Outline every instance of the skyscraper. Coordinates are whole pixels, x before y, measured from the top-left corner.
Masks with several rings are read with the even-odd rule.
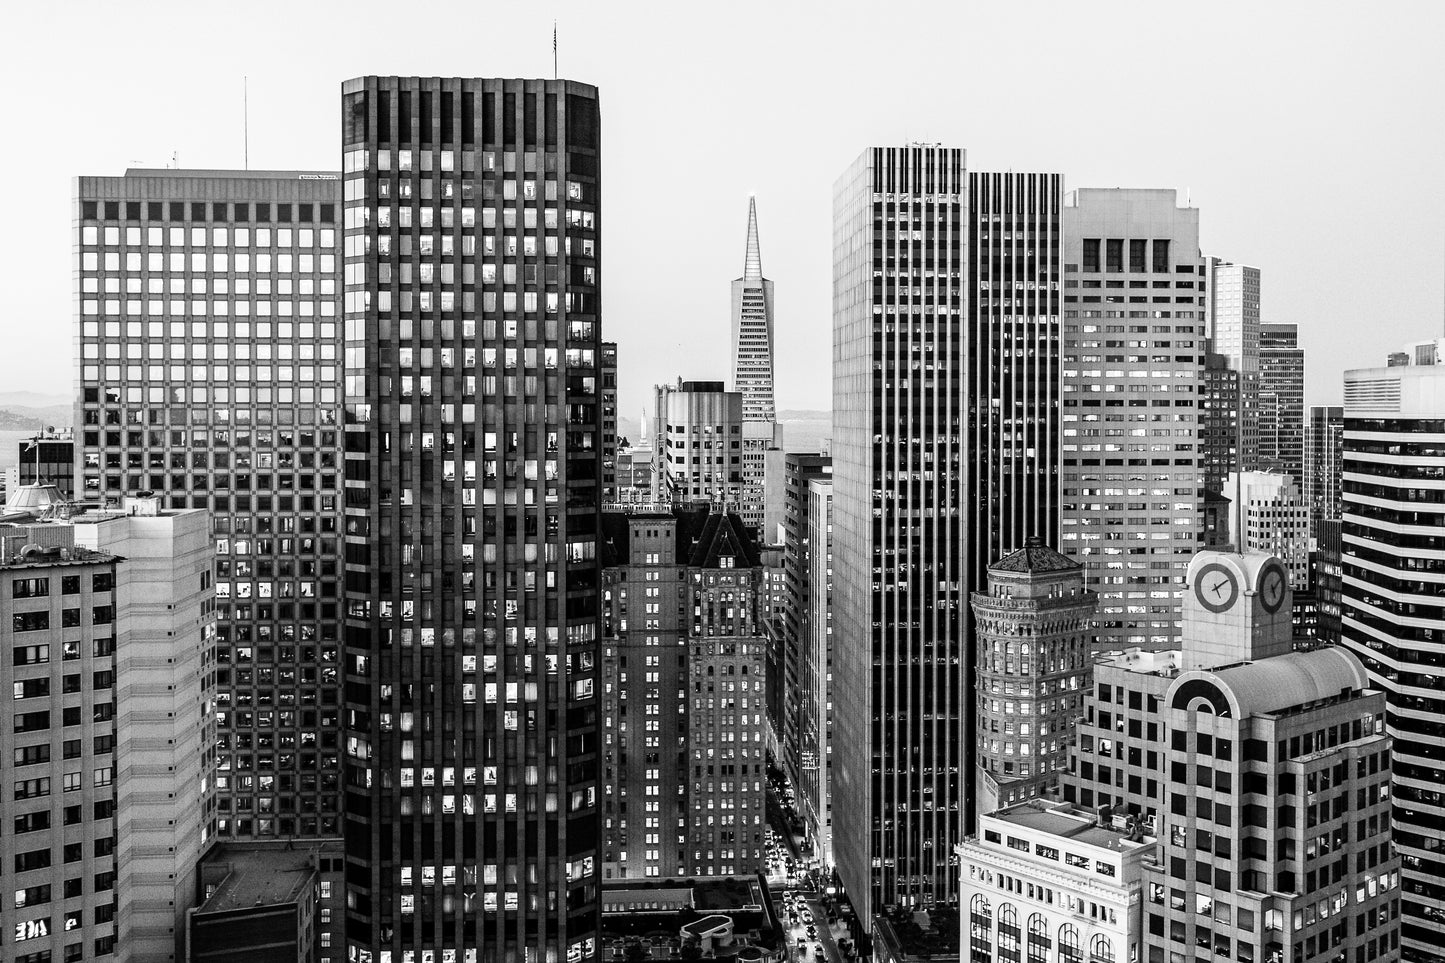
[[[958,882],[949,865],[952,847],[972,821],[975,743],[973,708],[974,645],[970,635],[969,592],[981,588],[987,564],[1035,535],[1055,538],[1061,177],[1054,174],[967,174],[962,150],[919,145],[866,150],[834,186],[834,666],[833,839],[839,872],[865,927],[885,905],[926,905],[955,898]]]
[[[738,516],[701,507],[661,514],[605,515],[606,565],[604,572],[604,878],[631,879],[753,875],[762,866],[765,819],[765,580],[756,538]]]
[[[238,838],[337,834],[341,829],[340,658],[341,328],[339,318],[341,184],[336,173],[301,171],[130,170],[122,177],[79,177],[76,184],[77,378],[76,498],[112,502],[144,490],[162,493],[168,508],[208,508],[213,514],[217,624],[218,834]]]
[[[1203,378],[1203,393],[1200,404],[1199,425],[1199,447],[1203,488],[1207,492],[1219,493],[1223,491],[1224,479],[1240,465],[1238,453],[1240,440],[1239,429],[1241,374],[1230,366],[1228,357],[1212,351],[1206,351]]]
[[[1305,425],[1304,418],[1304,385],[1305,355],[1298,342],[1298,325],[1291,323],[1268,323],[1260,326],[1260,373],[1258,395],[1258,445],[1257,470],[1284,472],[1299,482],[1304,473]]]
[[[1320,522],[1339,521],[1341,511],[1341,469],[1344,413],[1341,406],[1309,406],[1305,438],[1303,491],[1310,514],[1311,537],[1320,538]]]
[[[800,780],[803,731],[813,720],[804,720],[814,688],[805,680],[810,654],[809,648],[812,581],[810,577],[813,547],[809,525],[814,515],[812,479],[831,479],[831,457],[813,453],[787,453],[784,457],[785,514],[782,549],[783,606],[780,615],[770,623],[775,670],[769,674],[769,716],[778,744],[778,762],[796,786]]]
[[[1242,447],[1235,462],[1224,471],[1255,468],[1257,460],[1258,402],[1260,357],[1261,269],[1212,257],[1207,259],[1208,273],[1208,322],[1206,331],[1211,351],[1222,356],[1226,367],[1238,373],[1242,419]]]
[[[1445,739],[1438,720],[1445,718],[1445,667],[1439,653],[1445,634],[1445,508],[1438,482],[1445,470],[1440,440],[1445,434],[1445,365],[1407,363],[1397,366],[1351,370],[1344,377],[1341,631],[1343,645],[1358,655],[1368,671],[1372,685],[1386,692],[1388,728],[1393,738],[1393,843],[1402,860],[1402,956],[1413,963],[1445,961],[1445,859],[1440,850],[1440,824],[1445,815],[1445,793],[1441,792]]]
[[[774,394],[774,359],[773,282],[762,275],[755,197],[750,197],[749,206],[744,275],[732,282],[732,357],[733,389],[743,394],[743,417],[745,424],[776,426]]]
[[[348,80],[342,88],[345,252],[346,794],[348,957],[356,963],[487,959],[586,960],[597,953],[600,836],[599,569],[603,345],[600,329],[600,137],[597,89],[570,81],[373,77]]]
[[[1185,570],[1200,541],[1203,461],[1198,444],[1207,280],[1198,245],[1199,210],[1178,207],[1174,190],[1084,190],[1073,192],[1065,214],[1066,278],[1063,387],[1062,495],[1060,551],[1085,563],[1089,586],[1098,592],[1097,644],[1102,651],[1128,647],[1167,648],[1176,637]]]
[[[782,447],[782,430],[776,419],[774,396],[773,282],[762,276],[755,198],[750,197],[744,275],[732,282],[732,389],[742,394],[742,438],[741,471],[743,486],[750,494],[736,509],[747,524],[760,528],[764,526],[766,511],[765,487],[767,452]],[[772,534],[764,531],[764,540]]]

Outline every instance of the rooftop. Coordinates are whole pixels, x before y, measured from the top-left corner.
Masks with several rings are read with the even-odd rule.
[[[254,906],[273,906],[297,901],[316,876],[315,853],[312,848],[250,850],[228,846],[206,861],[213,866],[229,870],[220,885],[199,909],[200,913],[223,912]]]
[[[687,924],[681,928],[683,932],[698,936],[704,936],[717,930],[733,926],[733,921],[730,917],[721,915],[709,915]]]
[[[1079,809],[1060,803],[1052,803],[1041,800],[1032,800],[986,815],[990,819],[1116,852],[1129,852],[1154,842],[1151,837],[1132,838],[1135,834],[1125,825],[1112,821],[1107,825],[1101,825],[1099,817],[1091,811]]]
[[[1073,571],[1083,568],[1080,564],[1047,546],[1041,538],[1035,536],[1027,537],[1023,547],[1005,556],[989,567],[989,572],[1004,572],[1034,574]]]
[[[1198,688],[1199,679],[1212,681],[1225,698],[1225,705],[1214,704],[1214,712],[1238,718],[1291,710],[1316,702],[1358,692],[1369,687],[1363,665],[1354,655],[1339,647],[1329,646],[1310,651],[1295,652],[1212,670],[1197,670],[1180,677],[1171,688],[1170,703],[1176,707],[1199,696],[1210,698],[1210,694]]]
[[[183,169],[127,168],[124,176],[128,178],[218,178],[288,180],[306,179],[329,180],[340,180],[340,173],[333,171],[274,170]]]

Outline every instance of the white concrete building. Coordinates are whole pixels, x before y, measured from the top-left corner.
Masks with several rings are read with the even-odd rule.
[[[1303,591],[1309,586],[1309,508],[1303,497],[1297,480],[1288,475],[1274,472],[1247,471],[1243,473],[1230,472],[1222,493],[1229,499],[1243,499],[1243,518],[1237,507],[1232,506],[1228,516],[1230,541],[1237,547],[1241,545],[1239,527],[1243,523],[1244,548],[1277,556],[1286,564],[1292,590]]]
[[[979,833],[954,848],[960,863],[961,960],[970,962],[1000,960],[1052,960],[1099,963],[1126,963],[1140,958],[1142,865],[1157,852],[1157,837],[1145,834],[1141,824],[1129,823],[1121,817],[1100,818],[1088,811],[1035,799],[980,817]]]

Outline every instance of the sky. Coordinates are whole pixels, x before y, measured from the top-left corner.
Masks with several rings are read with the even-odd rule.
[[[727,378],[730,281],[742,274],[748,195],[757,195],[763,271],[776,285],[777,403],[783,409],[830,407],[832,191],[834,180],[865,147],[922,141],[966,148],[971,170],[1062,171],[1068,187],[1173,187],[1200,209],[1203,252],[1262,268],[1262,319],[1298,322],[1307,357],[1307,403],[1338,403],[1343,369],[1378,364],[1401,343],[1445,334],[1445,56],[1445,2],[1132,3],[952,2],[507,3],[375,2],[74,2],[23,5],[7,15],[4,173],[9,189],[0,239],[0,388],[68,395],[74,380],[71,207],[74,175],[120,175],[129,166],[242,167],[244,76],[248,89],[251,168],[339,168],[340,82],[364,74],[551,77],[553,20],[557,21],[559,75],[599,86],[603,129],[603,337],[619,342],[621,413],[634,419],[659,381]]]

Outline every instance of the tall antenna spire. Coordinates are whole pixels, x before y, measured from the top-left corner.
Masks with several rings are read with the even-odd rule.
[[[756,212],[755,197],[750,195],[744,280],[761,280],[762,276]]]
[[[245,171],[249,171],[249,120],[248,97],[248,77],[243,74],[243,162]]]

